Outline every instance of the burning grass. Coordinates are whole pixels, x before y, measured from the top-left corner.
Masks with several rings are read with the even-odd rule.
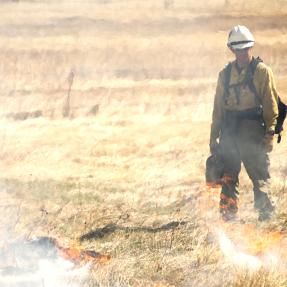
[[[86,279],[91,268],[95,268],[106,263],[110,260],[110,256],[106,255],[102,255],[92,250],[85,250],[80,244],[67,246],[62,246],[56,239],[49,237],[41,237],[31,240],[27,240],[19,239],[15,242],[6,244],[0,253],[0,282],[2,286],[10,287],[27,286],[34,287],[44,286],[48,287],[65,286],[81,286]]]
[[[108,254],[112,257],[106,264],[92,269],[86,282],[87,286],[106,286],[110,284],[120,284],[124,286],[153,286],[153,282],[178,286],[203,286],[210,281],[202,275],[208,273],[212,278],[213,286],[222,281],[223,274],[229,274],[225,279],[230,283],[225,286],[237,286],[245,277],[246,282],[252,282],[265,270],[264,278],[259,281],[273,282],[279,278],[284,278],[285,255],[285,234],[274,230],[275,220],[260,227],[252,223],[251,211],[243,222],[229,223],[222,223],[218,216],[217,209],[219,190],[205,188],[201,185],[193,186],[191,196],[185,197],[189,192],[183,188],[178,187],[178,195],[167,204],[162,195],[151,199],[142,194],[135,204],[135,195],[129,197],[134,193],[114,188],[110,190],[105,186],[95,187],[92,183],[84,182],[76,184],[76,180],[70,180],[67,184],[55,183],[46,184],[46,189],[54,192],[42,202],[41,198],[41,193],[37,193],[38,187],[44,184],[32,182],[28,183],[36,205],[31,205],[32,201],[28,198],[30,213],[28,217],[25,210],[20,211],[19,221],[15,227],[18,234],[28,230],[28,226],[22,223],[30,222],[30,229],[28,234],[38,235],[48,231],[60,237],[64,243],[69,238],[82,238],[82,247],[71,245],[71,249],[64,249],[64,258],[90,258],[90,253],[83,250],[98,250],[103,254]],[[70,199],[70,203],[60,209],[62,192]],[[19,187],[12,181],[5,184],[15,192]],[[17,197],[24,199],[23,193],[28,192],[24,189],[17,192]],[[217,233],[218,228],[225,237],[222,247],[221,237]],[[52,206],[49,198],[53,198],[58,207]],[[39,209],[39,202],[45,203],[46,207]],[[276,266],[276,271],[271,275],[270,270]],[[246,268],[254,272],[248,275]],[[39,225],[39,215],[43,217]],[[243,199],[248,194],[242,194]],[[145,192],[155,191],[146,189]],[[47,212],[43,216],[43,209]],[[247,208],[251,207],[245,202]],[[166,194],[168,189],[164,187]],[[88,198],[88,201],[81,201]]]

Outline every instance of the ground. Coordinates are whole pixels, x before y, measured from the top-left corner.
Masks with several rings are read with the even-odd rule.
[[[19,238],[29,239],[39,236],[51,236],[66,244],[79,240],[84,247],[112,256],[108,265],[94,267],[85,286],[286,286],[286,232],[287,222],[286,205],[286,135],[271,155],[272,197],[277,206],[275,214],[269,222],[259,223],[253,207],[252,188],[244,170],[241,175],[239,220],[235,223],[223,224],[218,215],[219,188],[209,189],[204,182],[205,161],[209,153],[208,145],[213,98],[218,73],[233,57],[226,47],[227,33],[232,26],[242,24],[248,26],[255,35],[256,43],[252,53],[259,56],[272,68],[281,97],[287,101],[287,64],[285,54],[287,20],[286,1],[264,2],[249,1],[248,8],[245,1],[207,1],[205,5],[191,1],[123,1],[40,1],[0,2],[0,37],[1,41],[0,88],[0,155],[1,197],[0,210],[1,246]],[[249,267],[253,260],[241,261],[230,242],[245,254],[261,259],[262,268]],[[272,253],[277,258],[275,264],[268,256]]]

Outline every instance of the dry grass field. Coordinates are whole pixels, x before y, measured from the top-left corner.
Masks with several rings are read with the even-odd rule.
[[[209,153],[208,142],[214,92],[218,73],[232,57],[226,46],[227,33],[232,26],[239,24],[248,26],[254,33],[256,40],[254,55],[259,55],[273,69],[279,91],[283,99],[287,100],[287,1],[239,1],[209,0],[204,2],[181,0],[168,1],[112,0],[76,1],[19,1],[0,1],[0,208],[0,247],[19,238],[30,239],[39,236],[51,236],[66,244],[77,241],[83,246],[111,256],[108,264],[92,267],[88,279],[80,286],[158,286],[231,286],[235,287],[252,286],[287,286],[287,206],[286,187],[287,165],[287,134],[271,154],[272,172],[272,196],[277,206],[276,212],[269,222],[259,223],[253,207],[252,187],[243,169],[241,176],[239,221],[235,223],[222,223],[218,213],[218,198],[220,190],[206,188],[204,175],[205,161]]]

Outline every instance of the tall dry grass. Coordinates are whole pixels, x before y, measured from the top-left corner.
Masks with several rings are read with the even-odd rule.
[[[204,166],[208,151],[209,130],[214,90],[218,72],[232,57],[225,47],[227,30],[237,23],[246,24],[253,30],[257,41],[253,54],[259,54],[273,69],[283,98],[286,91],[285,36],[286,17],[277,4],[274,11],[264,2],[259,16],[257,12],[258,3],[253,3],[247,8],[243,1],[234,7],[231,1],[210,1],[204,7],[196,1],[174,1],[167,10],[164,2],[144,1],[62,2],[0,4],[0,36],[3,44],[0,64],[1,140],[0,158],[1,178],[1,244],[22,236],[29,238],[44,235],[54,236],[63,242],[82,239],[82,244],[88,248],[111,255],[112,259],[106,266],[94,268],[84,286],[286,286],[285,260],[286,210],[285,186],[286,180],[286,141],[277,146],[271,156],[273,180],[272,196],[277,203],[277,210],[271,222],[258,224],[256,214],[253,209],[251,186],[244,171],[241,176],[240,221],[226,226],[220,221],[217,208],[219,189],[207,190],[204,181]],[[239,249],[254,256],[258,255],[254,242],[262,246],[281,248],[278,255],[280,268],[268,265],[251,273],[237,267],[221,250],[215,227],[225,231]],[[41,110],[44,117],[23,121],[6,120],[6,114]],[[69,89],[68,76],[72,71],[75,75],[71,91],[71,119],[62,119],[62,111]],[[277,231],[281,237],[276,241],[264,240],[264,233],[268,238]],[[86,116],[95,104],[99,107],[95,116]]]

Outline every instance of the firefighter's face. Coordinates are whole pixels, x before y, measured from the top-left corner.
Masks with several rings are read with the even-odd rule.
[[[240,66],[243,66],[248,65],[251,60],[251,47],[239,50],[231,49],[231,50],[234,54],[236,58],[236,60]]]

